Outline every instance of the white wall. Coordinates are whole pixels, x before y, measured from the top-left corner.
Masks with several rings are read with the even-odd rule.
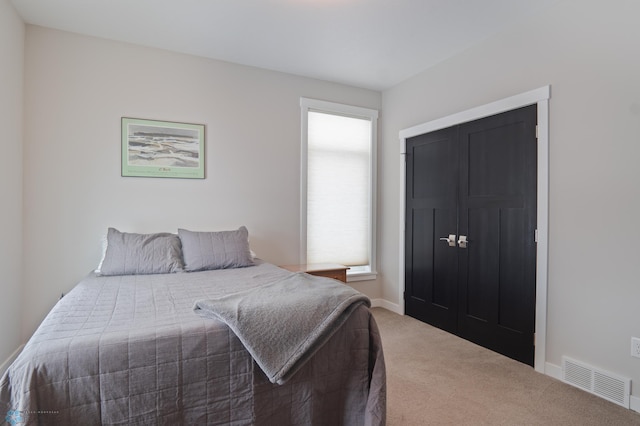
[[[19,325],[22,308],[22,189],[23,85],[25,25],[15,11],[9,0],[0,0],[0,179],[0,221],[3,225],[2,236],[0,240],[0,269],[1,273],[0,284],[0,365],[15,351],[21,342]]]
[[[97,265],[100,256],[101,238],[109,225],[128,232],[176,231],[178,227],[195,230],[223,230],[245,225],[249,228],[252,248],[261,257],[275,264],[297,263],[299,250],[300,96],[308,97],[378,109],[381,103],[381,93],[206,59],[93,38],[28,25],[26,42],[25,211],[25,294],[29,309],[23,309],[23,339],[30,335],[63,291],[67,291]],[[122,116],[206,124],[206,180],[177,179],[125,178],[120,176],[120,120]],[[358,288],[373,297],[380,297],[375,282],[356,283]]]
[[[598,1],[567,0],[560,3],[548,14],[516,26],[505,34],[491,39],[383,93],[384,122],[381,173],[384,177],[380,191],[380,227],[381,267],[385,272],[383,298],[398,304],[397,277],[401,267],[398,257],[399,201],[399,130],[549,84],[553,87],[550,102],[550,211],[547,362],[560,366],[563,354],[640,382],[640,359],[630,358],[630,337],[640,335],[640,157],[640,2],[633,0]]]

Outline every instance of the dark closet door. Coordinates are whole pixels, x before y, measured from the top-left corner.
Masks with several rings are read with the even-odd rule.
[[[458,271],[456,241],[459,170],[458,165],[459,152],[458,147],[458,128],[450,128],[412,138],[407,144],[406,164],[407,168],[406,226],[405,299],[405,312],[411,316],[451,332],[457,332],[457,312],[458,306],[457,287]]]
[[[459,307],[458,334],[462,337],[533,366],[534,354],[533,338],[535,318],[536,246],[535,239],[536,213],[537,147],[535,134],[536,106],[531,106],[462,125],[459,128],[460,157],[459,233],[468,237],[467,248],[459,248]]]
[[[535,309],[536,141],[535,137],[536,107],[530,106],[407,140],[407,254],[405,280],[407,284],[405,298],[406,312],[410,315],[515,359],[533,366]],[[453,193],[453,202],[442,193],[431,169],[435,163],[439,170],[455,170],[454,182],[446,185]],[[439,218],[437,207],[424,201],[423,194],[439,194],[441,200],[449,200],[447,207],[450,218]],[[448,142],[456,148],[424,149],[428,141],[437,140],[445,144],[444,137],[437,135],[449,135]],[[448,242],[439,239],[455,233],[456,247],[449,247]],[[449,224],[450,228],[437,228],[437,224]]]

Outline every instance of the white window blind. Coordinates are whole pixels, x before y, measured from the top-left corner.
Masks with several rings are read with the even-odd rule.
[[[349,280],[371,279],[375,277],[375,157],[377,114],[376,110],[302,98],[301,105],[303,110],[302,135],[301,242],[301,261],[308,263],[339,263],[350,267],[348,274]]]
[[[344,116],[321,112],[310,111],[308,115],[307,214],[307,263],[338,263],[350,266],[368,265],[370,261],[369,252],[370,219],[371,145],[371,120]]]

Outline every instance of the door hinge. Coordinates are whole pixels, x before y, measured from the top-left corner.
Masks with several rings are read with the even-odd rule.
[[[534,233],[534,237],[535,243],[538,243],[538,229],[535,229]]]
[[[533,336],[533,346],[536,346],[536,334],[534,331]]]
[[[535,127],[535,136],[537,140],[539,136],[539,128],[537,124]]]

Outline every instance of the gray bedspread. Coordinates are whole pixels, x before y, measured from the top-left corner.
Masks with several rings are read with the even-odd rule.
[[[385,424],[386,386],[384,361],[377,326],[365,304],[358,304],[342,325],[306,363],[282,385],[271,383],[230,328],[220,321],[195,315],[193,308],[195,300],[209,300],[282,281],[292,274],[265,262],[256,266],[240,269],[157,275],[98,277],[91,274],[57,303],[0,381],[0,420],[21,420],[20,424],[123,424],[134,425],[179,424],[288,425],[330,425]]]
[[[368,308],[371,302],[365,295],[337,281],[296,272],[274,283],[214,299],[205,299],[196,301],[194,310],[202,316],[219,319],[226,323],[238,337],[272,383],[284,384],[333,334],[349,317],[358,304],[365,304]]]

